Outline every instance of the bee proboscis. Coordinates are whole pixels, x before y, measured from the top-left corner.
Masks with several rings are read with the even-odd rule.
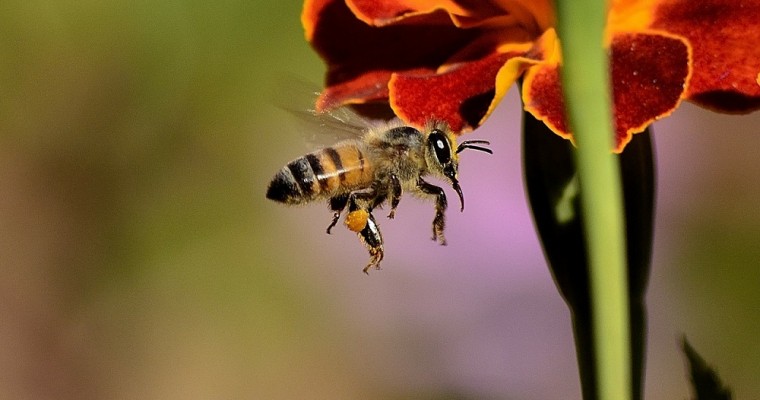
[[[435,202],[435,216],[432,223],[433,240],[445,246],[444,228],[447,200],[443,189],[426,181],[424,176],[431,175],[449,182],[458,195],[463,212],[464,198],[458,180],[459,154],[462,150],[469,149],[492,153],[491,149],[481,146],[491,144],[484,140],[466,140],[457,145],[455,136],[446,123],[435,121],[430,123],[422,130],[396,123],[367,129],[362,137],[341,141],[334,145],[309,153],[290,162],[279,171],[270,182],[266,195],[269,199],[291,205],[304,204],[317,200],[328,200],[333,214],[332,220],[327,228],[327,234],[337,224],[343,211],[348,210],[344,221],[347,228],[356,233],[369,252],[371,258],[363,270],[366,274],[370,268],[380,269],[380,263],[384,255],[382,235],[372,212],[387,201],[391,204],[388,218],[394,218],[401,196],[404,191]]]

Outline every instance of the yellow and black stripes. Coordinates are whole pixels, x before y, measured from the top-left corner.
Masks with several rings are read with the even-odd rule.
[[[308,154],[289,163],[279,171],[270,183],[267,193],[267,198],[289,204],[301,204],[319,198],[330,197],[357,187],[361,187],[371,182],[373,178],[371,165],[367,162],[364,154],[359,147],[352,143],[327,148]]]
[[[310,153],[304,156],[307,161],[316,180],[319,185],[319,193],[324,192],[329,190],[329,184],[328,179],[325,179],[325,172],[318,156],[314,153]]]
[[[288,164],[287,166],[301,194],[301,197],[308,198],[312,197],[315,192],[315,175],[308,157],[304,156]]]
[[[333,147],[329,147],[322,150],[323,153],[328,157],[334,168],[334,170],[338,171],[338,176],[340,183],[344,182],[346,178],[344,169],[340,154]]]

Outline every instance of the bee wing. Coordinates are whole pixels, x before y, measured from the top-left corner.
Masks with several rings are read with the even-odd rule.
[[[274,97],[279,107],[295,118],[296,128],[305,139],[307,145],[321,147],[334,144],[339,141],[350,139],[358,139],[364,136],[369,129],[387,125],[386,115],[380,114],[381,118],[375,119],[364,116],[356,112],[352,106],[346,106],[320,113],[313,108],[320,91],[316,86],[305,81],[292,76],[285,80],[281,79],[277,86],[278,90]]]
[[[364,119],[346,107],[322,113],[318,113],[313,110],[288,110],[290,114],[294,116],[299,125],[298,129],[302,132],[302,134],[311,145],[329,145],[342,140],[361,138],[372,124],[371,121]]]

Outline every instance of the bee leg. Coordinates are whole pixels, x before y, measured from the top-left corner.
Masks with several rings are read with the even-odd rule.
[[[382,235],[371,212],[368,217],[366,226],[358,234],[362,242],[367,248],[370,255],[370,259],[363,271],[367,275],[370,268],[374,268],[379,270],[380,266],[379,264],[384,255]]]
[[[378,191],[373,187],[364,189],[355,191],[349,194],[347,200],[348,213],[345,219],[345,223],[348,229],[357,232],[360,240],[368,250],[370,255],[370,261],[362,271],[368,274],[368,270],[372,268],[379,269],[379,264],[384,255],[383,246],[383,240],[378,226],[371,212],[373,208],[384,201],[385,195],[378,196]]]
[[[373,187],[357,190],[348,194],[347,201],[348,212],[343,222],[349,230],[359,233],[365,228],[368,223],[370,214],[378,199],[377,192]]]
[[[417,182],[417,186],[421,192],[430,196],[435,196],[436,203],[435,206],[436,213],[433,222],[433,235],[432,240],[437,241],[442,245],[446,245],[446,241],[444,236],[445,216],[444,214],[447,207],[447,201],[446,196],[442,188],[429,183],[420,178]]]
[[[341,213],[345,208],[348,202],[348,194],[334,196],[330,200],[330,208],[333,212],[333,216],[332,220],[330,224],[326,230],[327,234],[331,234],[331,229],[336,225],[340,217]]]
[[[364,209],[373,207],[368,202],[377,198],[377,191],[374,187],[370,187],[365,189],[356,190],[350,193],[347,197],[347,201],[349,212],[357,211],[358,210],[364,208]],[[365,202],[364,207],[360,207],[359,201]],[[374,205],[374,201],[371,203]]]
[[[388,215],[389,220],[395,218],[395,212],[400,200],[402,192],[401,186],[398,178],[395,174],[391,174],[389,180],[390,178],[390,197],[391,209]]]

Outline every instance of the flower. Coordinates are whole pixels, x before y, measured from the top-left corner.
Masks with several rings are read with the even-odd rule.
[[[306,38],[328,64],[326,87],[317,102],[318,112],[348,104],[388,103],[394,114],[409,124],[422,126],[431,118],[445,120],[456,132],[468,132],[483,123],[514,82],[522,79],[522,100],[526,109],[558,135],[573,140],[566,121],[558,70],[562,63],[559,40],[554,29],[555,17],[551,0],[434,1],[430,0],[305,0],[302,17]],[[743,113],[760,109],[760,8],[760,0],[611,0],[603,46],[609,51],[617,153],[622,151],[633,135],[644,130],[653,121],[671,114],[684,99],[718,112]]]

